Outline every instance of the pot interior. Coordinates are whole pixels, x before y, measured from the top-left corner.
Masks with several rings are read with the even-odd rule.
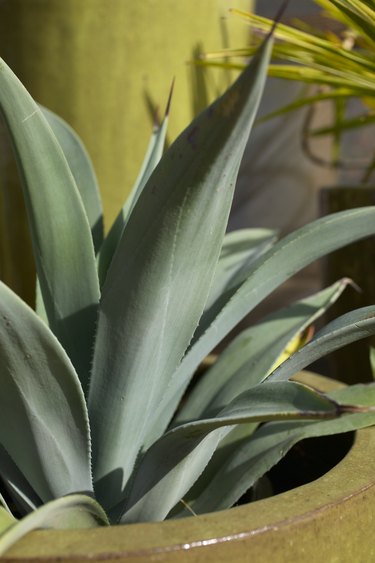
[[[348,432],[342,434],[304,439],[295,445],[260,481],[255,488],[244,495],[237,504],[243,504],[282,493],[316,480],[335,467],[348,453],[354,442],[355,432]]]

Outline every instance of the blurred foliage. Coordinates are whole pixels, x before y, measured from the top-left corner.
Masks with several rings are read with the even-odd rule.
[[[308,85],[316,85],[315,89],[308,88],[303,95],[287,106],[267,116],[267,119],[304,106],[309,106],[306,128],[309,138],[331,134],[335,142],[333,155],[329,165],[338,167],[362,169],[362,182],[367,183],[375,167],[375,154],[370,159],[351,162],[340,161],[342,136],[344,132],[375,124],[375,0],[314,0],[322,9],[321,16],[311,24],[294,19],[290,25],[279,23],[275,31],[275,42],[273,52],[274,64],[270,65],[269,76],[302,82]],[[230,68],[241,68],[245,66],[247,58],[253,55],[262,37],[269,32],[273,25],[272,20],[250,13],[234,10],[237,15],[247,20],[252,29],[252,44],[249,48],[233,49],[207,54],[200,63],[204,65],[212,65]],[[316,104],[329,99],[334,103],[333,119],[329,125],[315,129],[310,128]],[[348,115],[347,108],[348,101],[354,98],[360,100],[360,111],[356,116]]]

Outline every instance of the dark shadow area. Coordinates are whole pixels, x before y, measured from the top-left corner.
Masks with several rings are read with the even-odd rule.
[[[354,431],[332,436],[325,436],[317,438],[310,438],[303,440],[294,446],[288,453],[276,466],[271,469],[267,475],[272,485],[273,494],[278,494],[299,486],[304,485],[321,477],[333,468],[346,456],[353,444],[355,435]]]
[[[96,495],[100,501],[101,499],[105,499],[106,491],[108,488],[117,490],[120,498],[123,491],[123,470],[119,468],[113,470],[104,476],[96,480],[94,484],[95,486]]]
[[[240,505],[277,495],[307,484],[320,478],[344,459],[354,443],[355,432],[348,432],[342,434],[305,439],[296,444],[270,471],[263,476],[255,486],[242,496],[236,505]]]

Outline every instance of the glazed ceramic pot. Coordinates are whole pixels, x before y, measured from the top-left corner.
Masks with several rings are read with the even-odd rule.
[[[375,560],[375,537],[372,530],[375,501],[375,475],[371,461],[375,455],[375,428],[357,431],[350,450],[335,467],[316,480],[276,496],[220,512],[173,521],[70,531],[36,531],[25,537],[1,559],[7,563],[68,562],[81,563],[111,561],[129,563],[163,562],[194,563],[198,562],[281,563],[335,563],[371,562]],[[328,390],[337,385],[330,380],[304,372],[300,379],[322,390]]]

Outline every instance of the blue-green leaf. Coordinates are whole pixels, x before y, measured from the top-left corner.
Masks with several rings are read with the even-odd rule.
[[[134,478],[122,522],[129,522],[159,520],[165,518],[174,505],[184,496],[205,468],[219,442],[228,431],[231,425],[274,420],[321,418],[334,417],[340,415],[335,402],[300,384],[289,382],[282,382],[278,384],[263,383],[240,395],[214,418],[199,420],[177,427],[160,438],[146,453]]]
[[[246,274],[250,266],[261,253],[265,252],[276,239],[276,232],[269,229],[255,229],[242,229],[227,233],[224,238],[219,259],[208,298],[205,306],[205,310],[210,309],[220,296],[232,288],[238,286],[247,277]]]
[[[311,342],[307,344],[292,356],[267,377],[267,381],[280,381],[289,379],[292,375],[301,370],[318,359],[348,344],[375,334],[375,306],[371,306],[358,309],[345,314],[339,317],[327,325],[320,331],[315,336]]]
[[[132,212],[107,275],[101,300],[89,401],[90,417],[92,423],[93,451],[97,495],[110,509],[118,500],[131,473],[142,442],[170,378],[188,347],[205,305],[221,248],[240,162],[262,93],[270,50],[269,40],[249,67],[226,93],[195,120],[172,145],[160,162],[144,188]]]
[[[209,480],[203,473],[204,486],[197,498],[189,499],[189,507],[197,514],[226,509],[232,506],[255,482],[275,465],[289,450],[294,445],[304,438],[330,435],[338,433],[351,431],[375,424],[375,410],[361,413],[359,407],[357,412],[345,414],[340,418],[331,420],[308,422],[273,422],[260,427],[250,439],[245,437],[232,447],[229,455],[221,458],[222,464],[216,464],[215,471],[211,471]],[[328,393],[329,397],[341,404],[354,404],[375,409],[375,384],[370,385],[358,385]],[[189,512],[181,510],[177,516],[188,516]]]
[[[101,287],[104,283],[108,269],[117,248],[127,221],[139,197],[151,174],[162,157],[168,125],[168,112],[171,97],[169,99],[166,114],[160,126],[155,126],[153,130],[140,172],[130,193],[123,207],[120,211],[106,237],[99,255],[99,275]]]
[[[24,197],[31,230],[37,273],[50,326],[68,353],[79,374],[85,389],[90,367],[96,318],[96,311],[99,298],[99,287],[92,239],[88,220],[77,187],[62,150],[41,110],[6,64],[0,60],[0,109],[10,133],[23,185]]]
[[[0,445],[0,473],[3,485],[4,485],[18,510],[20,514],[24,514],[36,509],[42,502],[19,469],[4,448]]]
[[[47,120],[61,147],[73,176],[83,202],[86,214],[90,225],[94,247],[97,253],[102,244],[104,235],[103,226],[103,213],[99,187],[95,173],[89,156],[81,140],[75,131],[62,119],[54,113],[43,107],[41,107],[43,114]]]
[[[64,529],[74,529],[91,528],[109,525],[107,517],[100,505],[93,499],[85,495],[70,495],[50,502],[46,504],[14,524],[8,527],[0,536],[0,557],[16,542],[31,531],[42,528],[47,529],[53,528]]]
[[[375,207],[364,207],[333,214],[314,221],[289,235],[276,244],[256,261],[249,275],[199,340],[189,350],[176,370],[155,414],[154,421],[161,415],[165,418],[172,417],[193,374],[201,362],[232,328],[283,282],[301,269],[320,257],[351,242],[375,233]]]
[[[342,293],[348,282],[347,280],[342,280],[308,298],[302,300],[275,313],[270,315],[258,324],[242,332],[219,356],[216,362],[204,375],[200,381],[189,395],[186,402],[177,417],[177,421],[190,420],[207,416],[211,416],[220,410],[240,393],[257,384],[265,378],[279,356],[296,336],[324,313],[330,305],[334,303]]]
[[[53,334],[32,310],[0,281],[0,442],[37,495],[45,502],[56,497],[79,491],[92,491],[90,460],[90,442],[87,411],[81,386],[70,360]]]

